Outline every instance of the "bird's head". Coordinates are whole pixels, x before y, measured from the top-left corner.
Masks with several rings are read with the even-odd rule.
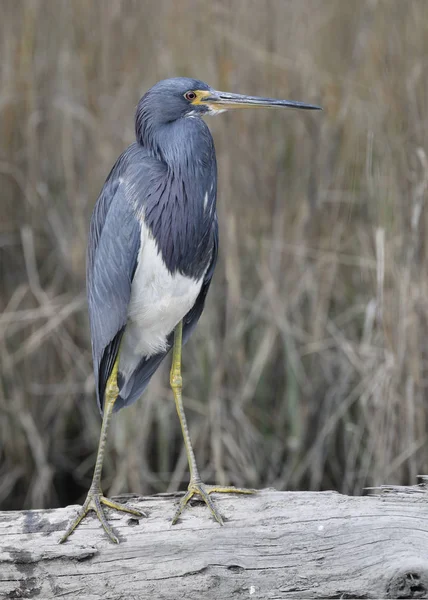
[[[301,109],[318,110],[319,106],[299,102],[229,93],[215,90],[205,83],[195,79],[179,77],[163,80],[155,84],[141,99],[137,109],[137,120],[146,121],[154,126],[168,123],[185,117],[202,117],[207,114],[219,114],[226,110],[238,108],[273,107],[287,107]]]

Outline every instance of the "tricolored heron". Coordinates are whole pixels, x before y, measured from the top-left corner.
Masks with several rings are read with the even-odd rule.
[[[218,244],[218,228],[216,210],[217,172],[214,144],[209,129],[201,117],[240,107],[286,107],[317,110],[321,107],[303,103],[219,92],[200,81],[187,78],[172,78],[157,83],[141,99],[137,108],[135,121],[136,141],[122,153],[110,173],[95,206],[91,221],[87,257],[87,287],[94,371],[98,404],[103,417],[98,451],[92,483],[83,506],[60,541],[64,542],[90,510],[94,510],[111,540],[118,542],[104,514],[102,505],[138,516],[143,513],[105,498],[101,490],[101,473],[107,433],[112,413],[133,403],[139,398],[162,361],[172,348],[171,385],[182,430],[190,471],[190,484],[173,518],[173,525],[190,499],[196,494],[202,497],[219,523],[224,523],[209,494],[215,492],[251,493],[252,490],[204,484],[199,474],[188,430],[182,402],[181,354],[183,345],[192,333],[201,315],[216,263]]]

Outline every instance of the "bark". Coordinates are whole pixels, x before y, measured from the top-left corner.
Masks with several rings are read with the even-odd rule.
[[[170,523],[178,497],[170,494],[147,497],[125,497],[129,503],[145,511],[148,516],[139,521],[125,514],[107,510],[108,517],[121,541],[119,545],[111,544],[92,512],[64,545],[58,545],[58,539],[77,510],[76,506],[58,509],[0,513],[0,598],[80,598],[85,600],[114,599],[202,599],[369,598],[428,598],[428,498],[423,485],[406,488],[388,488],[379,496],[349,497],[331,492],[283,492],[264,490],[253,496],[215,495],[215,501],[226,520],[223,528],[213,521],[206,507],[198,502],[187,509],[173,528]]]

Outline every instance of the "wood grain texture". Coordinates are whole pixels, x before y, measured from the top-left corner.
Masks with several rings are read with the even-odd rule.
[[[161,495],[144,498],[125,497],[132,504],[148,514],[139,521],[110,510],[107,515],[121,541],[119,546],[110,543],[98,522],[92,514],[62,546],[57,541],[77,509],[74,505],[60,509],[0,513],[0,598],[82,598],[86,600],[113,599],[201,599],[370,598],[428,598],[428,495],[422,487],[402,488],[380,496],[348,497],[332,492],[319,493],[263,491],[253,496],[216,495],[215,500],[226,521],[223,528],[212,520],[205,506],[197,502],[186,511],[176,526],[170,524],[178,496]]]

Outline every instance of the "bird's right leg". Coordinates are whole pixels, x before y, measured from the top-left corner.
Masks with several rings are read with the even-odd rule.
[[[91,510],[95,512],[109,538],[115,543],[119,543],[118,539],[114,534],[106,518],[102,505],[140,517],[145,516],[141,512],[124,506],[104,497],[101,488],[101,476],[108,428],[110,423],[114,405],[119,393],[117,382],[118,364],[118,358],[117,358],[106,386],[103,418],[97,457],[92,482],[86,499],[76,518],[70,525],[65,533],[59,541],[63,543]]]
[[[255,490],[242,488],[238,488],[231,486],[211,485],[207,485],[203,483],[199,474],[193,449],[189,433],[182,400],[182,381],[181,370],[182,336],[183,325],[182,321],[176,327],[174,334],[174,341],[172,363],[170,375],[170,382],[174,395],[176,407],[180,422],[187,455],[190,473],[190,480],[187,492],[183,497],[175,514],[172,520],[173,525],[177,522],[179,517],[191,498],[197,494],[202,498],[219,524],[223,526],[223,519],[214,504],[210,496],[211,493],[230,493],[253,494]]]

